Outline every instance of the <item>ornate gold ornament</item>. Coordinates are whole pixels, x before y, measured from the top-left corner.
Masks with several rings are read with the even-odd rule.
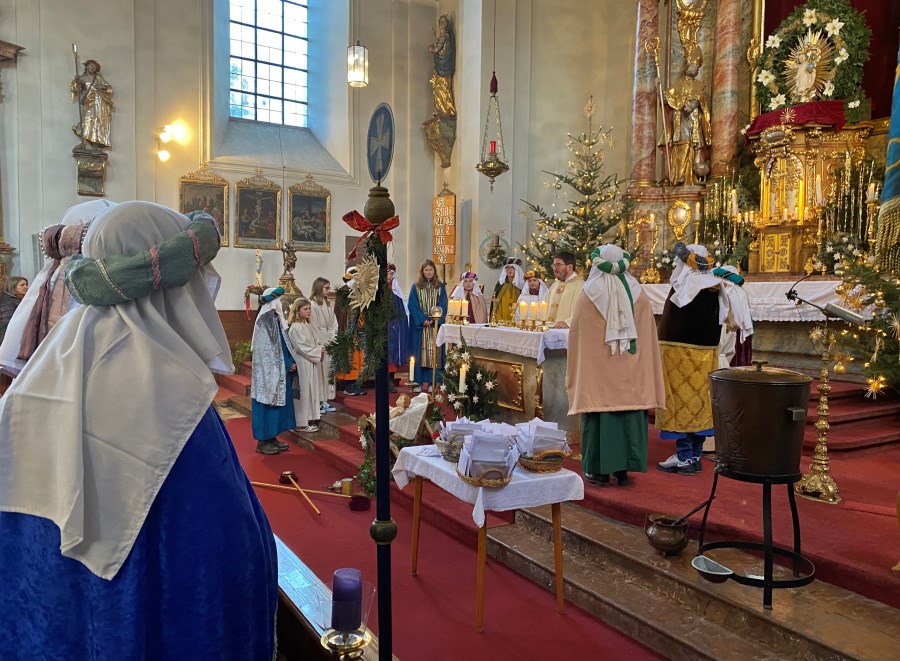
[[[355,309],[359,308],[365,310],[374,300],[378,289],[379,271],[379,266],[377,261],[374,256],[369,255],[359,264],[357,273],[354,280],[355,285],[349,297],[351,304],[351,308]]]
[[[669,225],[673,230],[676,241],[682,241],[687,227],[690,223],[693,216],[691,208],[689,203],[683,200],[676,200],[669,208],[667,214],[667,221]]]
[[[792,100],[797,103],[807,102],[822,97],[826,85],[834,78],[833,57],[834,47],[830,40],[823,32],[810,30],[798,42],[785,62],[785,75]]]

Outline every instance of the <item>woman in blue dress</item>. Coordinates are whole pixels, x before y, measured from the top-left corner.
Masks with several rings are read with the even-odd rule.
[[[278,564],[271,529],[234,452],[227,431],[211,405],[218,387],[211,371],[232,372],[230,350],[212,299],[221,280],[209,263],[218,251],[220,238],[211,217],[193,219],[149,202],[126,202],[99,214],[85,236],[82,256],[73,257],[66,276],[71,295],[84,304],[65,315],[38,348],[0,402],[0,649],[3,658],[114,661],[127,659],[268,661],[273,658]]]
[[[448,304],[447,292],[439,276],[434,261],[427,259],[421,263],[417,279],[410,290],[409,301],[410,356],[415,358],[415,378],[421,389],[426,390],[433,377],[432,370],[442,370],[444,362],[444,353],[442,348],[436,348],[434,344],[438,327],[445,320]],[[441,309],[441,315],[437,320],[429,316],[431,309],[437,306]]]

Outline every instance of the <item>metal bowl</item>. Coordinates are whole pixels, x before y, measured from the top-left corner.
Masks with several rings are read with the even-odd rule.
[[[681,552],[687,545],[689,541],[687,534],[688,525],[687,520],[676,524],[678,517],[660,513],[653,513],[648,515],[645,524],[645,532],[651,546],[667,555],[675,555]]]
[[[733,575],[733,571],[717,562],[703,555],[698,555],[692,559],[692,565],[704,579],[714,583],[722,583],[726,581]]]

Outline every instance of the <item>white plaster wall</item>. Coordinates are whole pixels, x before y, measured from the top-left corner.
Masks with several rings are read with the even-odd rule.
[[[232,183],[254,174],[256,166],[286,189],[309,172],[332,193],[332,253],[299,253],[295,277],[304,291],[318,274],[337,280],[343,271],[344,237],[353,234],[339,219],[344,212],[363,208],[371,182],[366,171],[363,142],[371,112],[382,100],[392,104],[397,128],[394,162],[386,181],[402,222],[391,253],[407,289],[420,261],[430,254],[430,201],[446,182],[457,195],[459,231],[458,267],[470,261],[488,285],[497,277],[479,262],[477,251],[487,229],[503,229],[507,238],[521,242],[534,225],[518,215],[523,199],[549,206],[553,200],[541,170],[566,169],[565,134],[586,128],[582,108],[592,93],[598,106],[594,125],[615,126],[616,144],[607,166],[624,176],[630,169],[628,155],[635,7],[619,0],[497,0],[497,67],[504,134],[511,170],[499,178],[491,195],[486,178],[476,172],[493,65],[493,0],[362,0],[312,0],[313,20],[335,23],[339,27],[326,35],[316,32],[326,63],[311,83],[318,90],[311,107],[327,111],[311,122],[312,134],[333,159],[293,154],[280,161],[267,151],[245,158],[217,158],[212,147],[219,135],[205,133],[202,122],[213,114],[215,101],[201,92],[223,63],[214,61],[205,48],[215,37],[215,17],[225,0],[93,0],[87,12],[84,3],[61,0],[0,0],[0,38],[26,47],[15,67],[2,67],[3,98],[0,104],[0,164],[6,241],[19,249],[13,269],[31,277],[36,269],[30,237],[81,199],[76,194],[72,127],[78,108],[69,98],[68,85],[74,74],[71,44],[77,42],[82,59],[97,58],[114,89],[117,106],[106,186],[109,200],[146,199],[177,207],[178,179],[212,155],[211,168]],[[450,13],[457,31],[457,70],[455,88],[459,117],[451,168],[444,170],[426,144],[421,124],[431,116],[431,56],[426,52],[439,14]],[[224,310],[243,307],[243,288],[254,279],[254,251],[224,247],[215,263],[224,280],[217,305]],[[369,49],[370,85],[353,91],[343,81],[347,44],[358,37]],[[179,118],[191,128],[185,145],[169,147],[173,158],[163,165],[155,157],[155,129]],[[274,283],[281,272],[281,254],[264,250],[263,280]],[[233,215],[234,188],[229,189]]]

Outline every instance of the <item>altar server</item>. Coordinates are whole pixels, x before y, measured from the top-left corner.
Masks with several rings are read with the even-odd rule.
[[[332,286],[330,281],[323,277],[317,277],[312,284],[310,300],[311,306],[311,322],[320,343],[326,346],[333,340],[337,332],[338,326],[331,294]],[[322,387],[323,398],[320,407],[321,413],[333,412],[337,409],[328,402],[335,398],[336,388],[330,376],[330,358],[326,351],[322,362],[325,381]]]
[[[230,350],[213,301],[221,279],[209,263],[219,250],[220,238],[211,219],[191,222],[181,214],[149,202],[125,202],[98,214],[85,237],[82,256],[73,258],[66,277],[71,295],[83,304],[66,314],[40,345],[0,402],[0,646],[4,659],[260,659],[273,658],[278,583],[276,549],[269,523],[238,461],[225,428],[212,405],[218,387],[211,371],[233,373]]]
[[[283,287],[267,288],[259,299],[263,304],[258,310],[251,342],[252,356],[251,387],[251,423],[252,435],[257,441],[256,452],[269,455],[288,450],[288,445],[277,440],[277,434],[293,429],[296,425],[292,397],[292,372],[297,369],[285,339],[287,323],[284,317],[281,298],[284,294]]]
[[[525,287],[517,300],[515,307],[515,320],[520,320],[520,305],[523,301],[527,304],[534,302],[540,303],[545,302],[549,290],[546,284],[538,276],[535,270],[530,270],[524,273],[525,281]]]
[[[482,324],[487,323],[487,311],[481,287],[478,282],[478,277],[476,273],[472,272],[464,272],[460,277],[460,282],[454,290],[451,296],[452,299],[458,299],[468,301],[467,312],[467,318],[470,324]]]
[[[293,403],[296,421],[298,425],[297,430],[301,432],[314,433],[319,431],[320,407],[324,395],[323,388],[325,381],[323,360],[326,354],[325,345],[321,343],[311,323],[312,307],[308,299],[301,297],[292,302],[288,318],[288,345],[297,366],[296,382],[300,392],[294,391]]]
[[[548,320],[554,323],[554,328],[569,328],[575,301],[581,292],[584,282],[576,269],[576,258],[574,254],[568,251],[562,251],[553,256],[552,268],[556,279],[550,288],[547,297],[549,308]]]
[[[525,286],[524,274],[520,264],[521,260],[513,257],[507,259],[506,263],[495,287],[491,303],[491,321],[496,322],[509,322],[514,320],[516,302]]]
[[[628,271],[631,256],[619,246],[606,244],[591,252],[593,266],[581,296],[575,302],[569,339],[566,382],[571,415],[582,414],[582,465],[585,477],[590,482],[603,486],[610,484],[611,474],[619,487],[628,484],[628,471],[647,472],[648,409],[665,406],[665,389],[655,323],[650,302],[638,282]],[[598,338],[606,345],[598,350]]]
[[[445,322],[448,300],[445,287],[437,273],[436,266],[432,260],[426,259],[421,264],[416,281],[411,288],[409,298],[410,328],[410,355],[416,358],[414,376],[421,389],[427,390],[427,385],[433,378],[432,369],[441,370],[443,366],[443,348],[436,348],[434,345],[438,324]],[[436,306],[441,309],[442,315],[436,320],[429,316],[430,310]]]
[[[718,367],[718,345],[721,331],[720,311],[728,308],[728,301],[721,289],[721,279],[711,273],[714,263],[705,246],[678,242],[674,248],[674,270],[670,279],[672,286],[666,301],[658,329],[666,388],[666,408],[657,408],[656,423],[661,439],[675,440],[676,452],[657,466],[661,471],[689,476],[702,470],[702,450],[705,438],[714,434],[713,427],[710,393],[707,375]]]
[[[395,392],[398,384],[395,380],[403,371],[407,370],[409,355],[409,313],[407,300],[396,275],[396,266],[390,262],[387,267],[387,278],[391,287],[396,317],[389,322],[388,331],[388,371],[391,376],[389,383],[389,392]]]

